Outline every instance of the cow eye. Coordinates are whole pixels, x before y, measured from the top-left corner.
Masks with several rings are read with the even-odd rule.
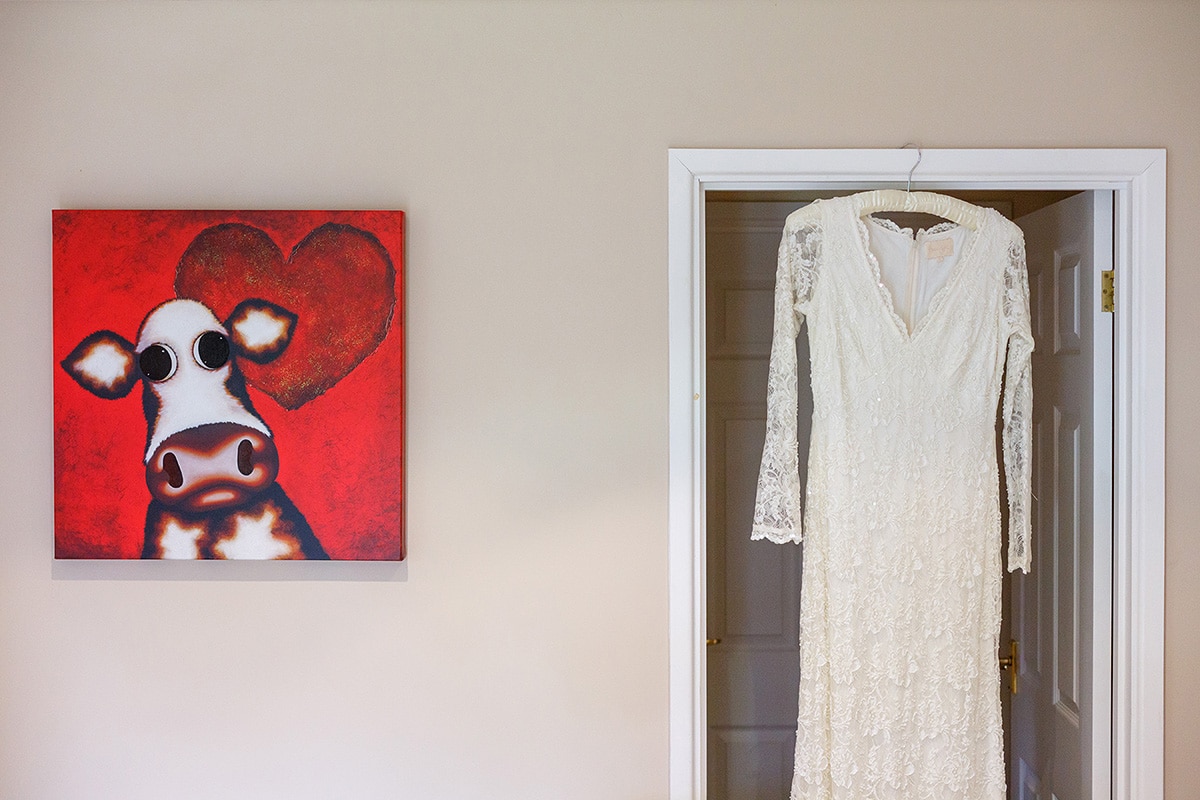
[[[224,365],[229,360],[230,348],[228,340],[221,332],[209,331],[204,333],[196,339],[194,347],[195,358],[200,365],[210,370],[214,370]]]
[[[140,353],[138,363],[141,371],[149,380],[157,382],[163,381],[172,376],[176,369],[176,356],[170,348],[161,344],[152,344]]]

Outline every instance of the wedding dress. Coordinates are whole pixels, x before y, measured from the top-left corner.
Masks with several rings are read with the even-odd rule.
[[[1018,227],[993,210],[981,209],[975,230],[948,222],[917,233],[862,214],[856,195],[816,203],[789,216],[780,246],[769,376],[767,430],[751,538],[804,543],[801,601],[801,672],[792,800],[1002,800],[1005,790],[997,650],[1001,610],[1001,522],[995,426],[998,406],[1002,417],[1002,448],[1009,504],[1009,569],[1030,569],[1031,334],[1023,237]],[[796,335],[806,320],[810,345],[813,406],[806,497],[802,506],[798,468]]]

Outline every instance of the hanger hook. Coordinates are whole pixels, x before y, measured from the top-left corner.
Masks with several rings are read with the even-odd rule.
[[[923,155],[921,147],[915,143],[907,143],[900,149],[906,149],[912,147],[917,149],[917,157],[916,161],[908,174],[906,192],[911,192],[912,177],[915,171],[921,162]]]

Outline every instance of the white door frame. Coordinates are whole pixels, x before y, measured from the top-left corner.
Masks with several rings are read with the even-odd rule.
[[[1163,796],[1163,687],[1165,492],[1165,349],[1166,155],[1163,149],[1019,149],[1015,150],[924,150],[913,185],[925,188],[1055,190],[1111,189],[1114,193],[1117,308],[1115,319],[1114,476],[1112,758],[1113,800],[1160,800]],[[670,800],[706,799],[705,550],[705,418],[704,197],[707,190],[849,190],[904,185],[917,154],[912,150],[800,150],[670,149],[669,154],[669,512]]]

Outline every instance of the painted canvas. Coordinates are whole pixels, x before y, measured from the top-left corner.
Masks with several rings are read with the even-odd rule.
[[[162,211],[60,210],[53,212],[55,495],[55,557],[63,559],[324,559],[377,561],[404,559],[404,427],[403,212],[395,211]]]

